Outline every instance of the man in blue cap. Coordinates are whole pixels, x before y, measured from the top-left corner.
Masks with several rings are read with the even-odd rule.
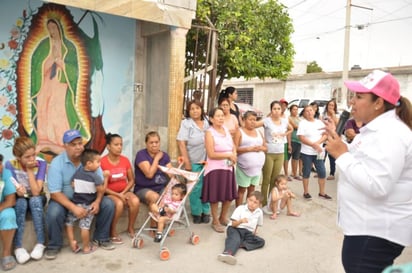
[[[63,234],[65,230],[64,224],[68,211],[72,211],[79,219],[87,215],[87,210],[78,206],[71,201],[73,194],[73,189],[71,185],[73,173],[81,166],[80,157],[84,149],[83,143],[83,139],[79,131],[71,129],[65,132],[63,136],[63,140],[65,151],[53,159],[48,170],[48,187],[50,194],[50,199],[46,214],[46,222],[48,234],[48,246],[45,255],[45,259],[55,259],[63,244]],[[99,207],[93,207],[92,209],[96,214],[96,227],[93,236],[93,242],[102,248],[108,250],[115,249],[110,240],[110,228],[114,213],[114,204],[107,196],[103,197]],[[102,171],[99,167],[98,174],[103,177]]]

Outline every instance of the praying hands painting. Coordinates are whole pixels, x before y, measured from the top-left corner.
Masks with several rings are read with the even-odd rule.
[[[64,150],[62,139],[64,131],[75,128],[81,132],[85,145],[100,152],[104,150],[105,143],[104,138],[105,132],[102,122],[103,107],[102,90],[102,71],[103,63],[99,38],[99,32],[95,15],[86,11],[84,16],[88,15],[93,17],[93,37],[89,37],[79,26],[82,18],[76,23],[70,13],[64,6],[52,4],[43,4],[32,17],[16,66],[16,77],[18,131],[19,135],[25,135],[33,139],[39,152],[52,156],[58,154]]]

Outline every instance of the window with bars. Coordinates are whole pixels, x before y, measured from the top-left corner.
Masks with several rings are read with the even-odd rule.
[[[237,103],[238,102],[246,103],[252,105],[253,105],[253,88],[236,88],[238,95]]]

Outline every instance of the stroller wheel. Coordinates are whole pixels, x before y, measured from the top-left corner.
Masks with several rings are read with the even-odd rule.
[[[168,236],[173,237],[175,235],[176,231],[173,229],[171,229],[168,234]]]
[[[199,244],[200,240],[200,239],[199,235],[192,234],[192,236],[190,238],[190,242],[194,245],[195,245]]]
[[[136,238],[133,238],[132,241],[132,247],[140,249],[143,248],[144,242],[142,238],[140,237]]]
[[[159,256],[162,261],[164,261],[169,260],[170,256],[170,252],[167,247],[162,247],[161,251],[160,249],[160,254]]]

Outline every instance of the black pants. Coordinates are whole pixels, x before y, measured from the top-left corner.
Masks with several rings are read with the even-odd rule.
[[[392,265],[395,258],[399,256],[405,247],[388,240],[371,236],[345,236],[344,238],[342,252],[342,262],[346,273],[380,273],[388,266]]]
[[[230,253],[231,255],[235,255],[238,249],[241,247],[249,251],[263,247],[265,243],[264,239],[260,237],[255,235],[250,231],[246,229],[242,228],[235,228],[230,225],[227,229],[227,236],[225,242],[225,250],[223,251]]]

